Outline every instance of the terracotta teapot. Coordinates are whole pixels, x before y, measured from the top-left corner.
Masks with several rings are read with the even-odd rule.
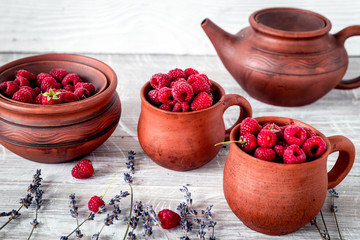
[[[291,233],[306,225],[317,215],[324,205],[328,189],[334,188],[347,176],[353,165],[355,158],[355,146],[347,137],[339,135],[327,137],[310,125],[291,118],[266,116],[254,118],[261,124],[272,122],[280,126],[294,124],[311,129],[325,141],[327,149],[318,159],[300,164],[289,164],[265,161],[256,158],[245,152],[235,143],[230,143],[230,150],[224,167],[223,182],[223,189],[226,200],[233,212],[245,225],[254,230],[269,235],[282,235]],[[338,151],[337,161],[328,172],[327,165],[328,155]],[[230,137],[231,142],[239,139],[240,124],[231,130]]]
[[[348,65],[348,56],[344,46],[345,39],[355,35],[360,35],[360,25],[350,26],[333,35],[329,34],[331,27],[330,21],[322,15],[306,10],[291,8],[271,8],[256,11],[249,17],[250,26],[245,28],[234,35],[226,32],[216,25],[210,19],[205,19],[201,25],[214,46],[218,55],[226,68],[246,92],[256,99],[269,104],[281,106],[299,106],[309,104],[317,100],[334,88],[345,89],[352,89],[360,86],[360,77],[350,80],[342,81]]]

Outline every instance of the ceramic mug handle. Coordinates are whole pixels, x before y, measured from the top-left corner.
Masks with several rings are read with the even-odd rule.
[[[344,45],[345,40],[350,37],[353,36],[360,36],[360,25],[354,25],[345,28],[339,32],[334,35],[341,45]],[[355,78],[350,80],[343,80],[334,88],[341,89],[352,89],[360,87],[360,77]]]
[[[236,122],[228,129],[226,129],[225,134],[225,141],[228,141],[231,130],[245,118],[248,117],[252,117],[252,109],[250,103],[243,97],[239,95],[235,94],[226,94],[224,100],[222,104],[223,108],[223,112],[224,114],[225,110],[232,106],[236,105],[240,107],[240,113],[238,118]]]
[[[338,135],[334,136],[328,137],[331,145],[331,149],[330,153],[334,152],[339,151],[339,155],[333,167],[328,173],[328,189],[334,188],[337,185],[345,178],[351,169],[354,162],[355,156],[355,148],[353,143],[347,138],[343,136]]]

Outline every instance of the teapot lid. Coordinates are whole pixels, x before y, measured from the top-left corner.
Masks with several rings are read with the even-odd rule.
[[[258,31],[266,33],[272,35],[283,37],[298,38],[307,38],[320,36],[328,33],[331,28],[331,24],[329,20],[323,16],[314,12],[306,10],[294,8],[269,8],[254,12],[250,17],[249,20],[251,26]]]

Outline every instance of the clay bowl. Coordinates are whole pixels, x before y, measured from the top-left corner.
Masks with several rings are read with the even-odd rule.
[[[293,119],[280,117],[261,117],[257,119],[259,123],[273,122],[279,125],[295,124],[308,127],[324,139],[328,149],[318,159],[300,164],[288,164],[264,161],[255,158],[240,149],[236,143],[231,143],[230,150],[224,167],[223,184],[224,195],[229,206],[238,218],[248,227],[258,232],[270,235],[284,235],[295,231],[309,223],[319,212],[323,206],[328,189],[335,187],[344,179],[349,172],[353,164],[355,156],[355,149],[353,143],[344,136],[335,136],[327,137],[314,128],[302,122]],[[331,170],[327,172],[327,157],[334,152],[339,152],[338,159]],[[239,140],[239,124],[230,132],[230,140]]]
[[[13,80],[17,70],[24,69],[34,73],[48,72],[54,68],[62,68],[80,75],[83,80],[94,84],[96,91],[94,95],[86,99],[75,102],[52,105],[41,105],[18,102],[10,99],[0,94],[0,143],[6,148],[22,157],[36,162],[51,163],[66,162],[83,156],[91,152],[101,145],[114,131],[119,121],[121,112],[121,105],[119,97],[116,91],[117,77],[114,71],[105,63],[89,57],[71,54],[44,54],[23,58],[6,64],[0,67],[0,82]]]

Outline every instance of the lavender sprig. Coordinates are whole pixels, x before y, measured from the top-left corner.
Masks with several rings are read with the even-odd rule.
[[[21,206],[16,210],[14,209],[9,212],[1,212],[0,217],[6,216],[10,216],[9,217],[8,221],[3,224],[0,228],[0,231],[6,226],[14,219],[18,218],[21,214],[19,212],[23,207],[28,208],[32,203],[33,199],[33,195],[39,187],[41,183],[42,178],[40,177],[41,173],[41,169],[37,169],[36,173],[34,174],[32,184],[30,184],[27,190],[27,192],[29,192],[24,198],[20,198],[20,202]]]
[[[29,223],[33,226],[29,236],[28,239],[29,240],[30,240],[31,236],[32,236],[33,232],[37,227],[39,223],[37,220],[38,216],[38,210],[41,208],[42,204],[42,199],[43,191],[40,187],[40,183],[35,191],[35,217],[32,222]]]
[[[210,205],[210,206],[205,209],[207,210],[202,210],[202,213],[205,219],[209,219],[210,220],[208,226],[208,227],[212,228],[212,233],[210,237],[210,240],[215,240],[215,235],[214,233],[215,229],[215,225],[218,223],[212,219],[212,214],[211,212],[213,205]]]
[[[339,234],[340,240],[342,240],[342,237],[338,222],[336,213],[338,210],[337,206],[335,204],[335,198],[339,198],[339,196],[335,189],[334,188],[329,190],[330,196],[332,199],[332,204],[330,208],[331,211],[333,212],[337,228]]]
[[[130,228],[130,222],[129,222],[132,217],[133,205],[133,191],[132,182],[133,184],[132,174],[135,174],[134,161],[136,153],[132,150],[128,152],[128,158],[126,164],[126,165],[129,170],[129,172],[128,173],[124,173],[124,181],[129,185],[130,189],[130,196],[131,198],[130,203],[130,207],[129,216],[125,219],[127,222],[127,228],[123,238],[123,240],[127,239],[126,238],[127,235],[129,240],[129,238],[133,239],[137,239],[135,238],[137,237],[132,234],[128,236],[129,226]]]

